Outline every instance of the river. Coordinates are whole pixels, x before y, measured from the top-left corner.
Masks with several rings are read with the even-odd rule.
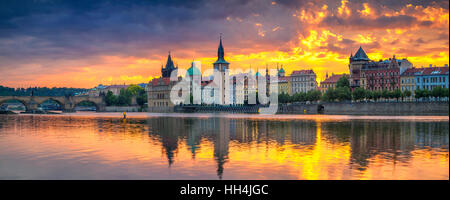
[[[261,115],[239,114],[175,114],[129,113],[126,120],[122,119],[121,113],[78,112],[58,115],[0,115],[0,179],[284,179],[330,180],[353,179],[449,179],[449,116],[355,116],[333,115]]]

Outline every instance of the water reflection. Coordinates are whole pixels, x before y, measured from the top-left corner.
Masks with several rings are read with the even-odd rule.
[[[79,178],[98,179],[229,179],[448,179],[448,160],[449,128],[448,121],[382,120],[322,120],[318,119],[286,120],[272,117],[253,119],[218,117],[176,117],[156,116],[145,118],[130,118],[125,122],[118,118],[91,116],[53,116],[0,116],[0,148],[7,149],[0,153],[0,178],[75,179]]]

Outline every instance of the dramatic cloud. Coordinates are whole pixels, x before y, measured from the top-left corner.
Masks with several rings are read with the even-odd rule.
[[[407,57],[417,66],[432,64],[441,65],[448,63],[449,57],[449,47],[448,36],[449,20],[448,1],[346,1],[328,0],[306,1],[275,0],[179,1],[171,0],[149,1],[130,1],[112,0],[94,1],[82,0],[74,1],[54,0],[0,1],[0,84],[14,87],[41,86],[58,86],[91,87],[99,84],[148,82],[151,77],[158,76],[161,64],[165,62],[167,52],[171,51],[177,64],[182,68],[187,68],[193,59],[202,61],[203,69],[211,67],[215,59],[219,34],[223,35],[227,61],[231,62],[231,68],[264,68],[267,63],[273,68],[277,63],[284,64],[288,72],[297,69],[313,68],[321,79],[326,72],[342,73],[347,71],[348,56],[361,45],[374,60],[393,56]]]

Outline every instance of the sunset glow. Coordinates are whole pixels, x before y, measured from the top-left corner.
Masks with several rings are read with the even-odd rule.
[[[252,0],[243,2],[218,2],[214,1],[166,3],[131,6],[125,3],[113,6],[102,2],[81,8],[71,4],[55,5],[43,2],[34,3],[29,6],[36,9],[23,8],[23,13],[9,13],[2,11],[24,6],[16,2],[0,3],[2,13],[8,13],[0,17],[0,85],[12,87],[26,87],[33,86],[91,88],[99,84],[118,84],[145,83],[160,75],[161,65],[165,63],[170,50],[174,61],[180,68],[187,69],[193,60],[202,61],[202,70],[210,69],[216,58],[219,34],[222,33],[226,59],[230,64],[230,69],[263,69],[267,65],[276,69],[277,63],[283,64],[287,74],[299,69],[313,69],[316,73],[319,82],[324,79],[326,73],[348,73],[348,57],[362,46],[372,60],[387,59],[394,55],[398,58],[407,58],[416,67],[432,65],[442,66],[449,63],[449,18],[448,1],[408,2],[375,1],[359,2],[343,0],[291,1]]]

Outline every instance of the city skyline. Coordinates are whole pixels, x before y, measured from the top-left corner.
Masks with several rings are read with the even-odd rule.
[[[251,64],[253,70],[265,68],[266,64],[275,69],[278,62],[283,65],[288,75],[294,70],[313,69],[317,74],[317,82],[322,81],[326,73],[348,73],[348,57],[362,46],[371,60],[390,59],[394,54],[398,59],[407,58],[416,67],[426,67],[430,64],[441,66],[449,63],[449,20],[448,1],[417,2],[413,1],[386,2],[320,1],[250,1],[206,2],[201,1],[185,2],[169,1],[148,3],[100,1],[95,4],[53,1],[45,2],[2,2],[0,21],[0,71],[0,85],[14,87],[42,86],[53,87],[74,87],[91,88],[99,84],[146,83],[152,78],[160,76],[161,65],[165,64],[169,50],[174,61],[181,69],[188,69],[193,59],[202,61],[202,70],[209,69],[216,58],[217,41],[221,32],[226,51],[225,58],[230,64],[230,69],[249,69]]]

